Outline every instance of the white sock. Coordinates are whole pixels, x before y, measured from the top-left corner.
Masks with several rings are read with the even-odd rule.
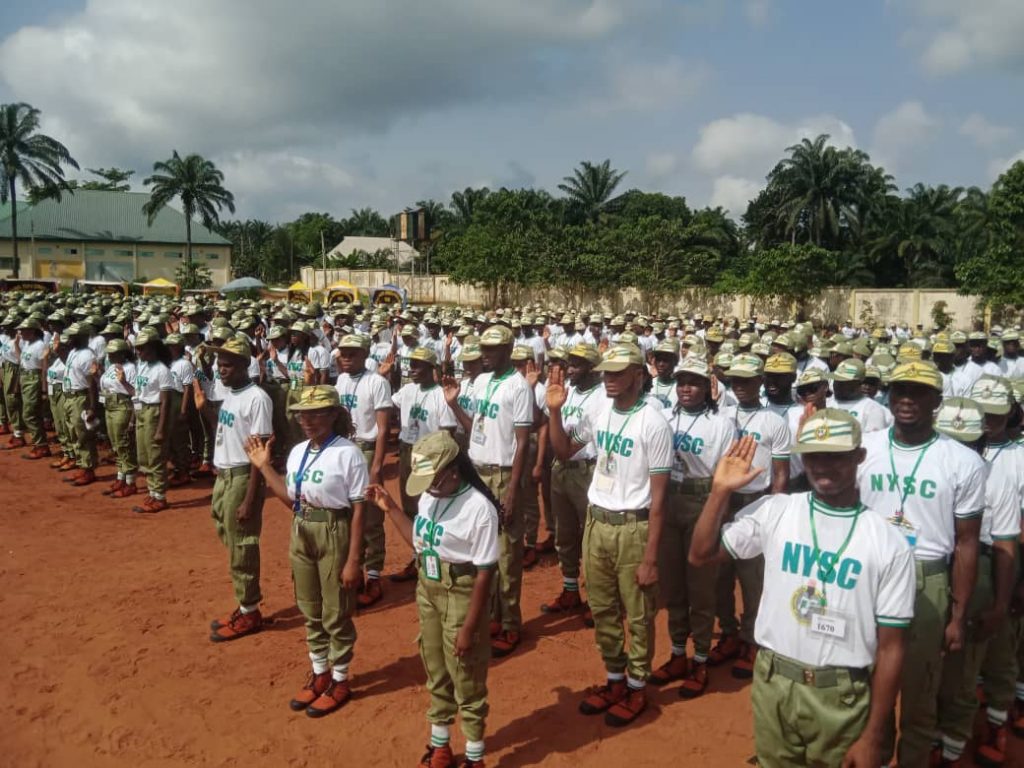
[[[987,710],[987,718],[989,723],[996,726],[1002,726],[1007,722],[1008,714],[1006,711],[989,708]]]
[[[607,672],[607,679],[611,682],[619,682],[625,679],[625,673],[619,673]]]
[[[693,659],[694,663],[702,664],[707,662],[707,654],[695,653]]]
[[[135,482],[135,475],[131,474],[132,473],[127,473],[125,476],[125,480],[126,484],[134,484]]]
[[[380,580],[380,570],[371,570],[367,569],[367,580]]]
[[[258,604],[251,606],[240,606],[240,610],[242,614],[247,614],[252,613],[258,610]]]
[[[346,681],[348,678],[348,673],[349,665],[347,664],[335,664],[332,670],[332,679],[336,682]]]
[[[466,746],[466,758],[475,762],[482,761],[484,756],[484,741],[467,741]]]
[[[627,685],[630,690],[645,690],[646,684],[644,681],[636,680],[631,677],[627,676]]]
[[[309,656],[312,664],[313,673],[318,674],[322,674],[328,671],[329,667],[326,656],[315,656],[312,652]]]
[[[117,480],[122,481],[122,482],[126,479],[124,473],[118,472],[117,475]]]
[[[573,592],[579,592],[579,582],[578,578],[563,577],[563,587],[566,591]]]
[[[944,735],[942,737],[942,755],[945,760],[958,760],[961,756],[967,741],[953,739]]]
[[[677,645],[673,643],[671,646],[671,652],[673,656],[685,656],[686,652],[686,645]]]
[[[430,745],[436,748],[447,746],[450,740],[450,729],[448,725],[438,724],[431,724],[431,730]]]

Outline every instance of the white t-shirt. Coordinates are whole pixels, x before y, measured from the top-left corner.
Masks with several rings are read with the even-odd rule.
[[[314,370],[319,371],[328,370],[330,365],[330,355],[320,344],[311,344],[305,356],[299,348],[281,356],[285,359],[289,378],[293,382],[292,387],[297,388],[304,386],[305,362],[307,356]]]
[[[81,391],[88,388],[88,379],[89,371],[96,358],[91,350],[87,347],[80,349],[73,349],[69,351],[65,364],[64,383],[64,393]]]
[[[307,451],[310,441],[306,440],[293,447],[287,459],[286,483],[289,499],[296,500],[296,478],[302,468],[301,492],[302,500],[310,506],[337,510],[351,507],[352,502],[363,501],[368,479],[368,469],[363,455],[355,444],[345,438],[337,437],[321,449]]]
[[[722,544],[732,557],[747,559],[764,554],[764,584],[755,627],[755,640],[759,645],[808,665],[865,668],[875,662],[878,626],[908,627],[913,616],[916,590],[913,554],[905,539],[880,516],[868,510],[834,509],[814,499],[814,531],[812,535],[809,493],[764,496],[738,512],[734,522],[723,526]],[[807,611],[816,601],[807,599],[811,588],[817,597],[824,591],[826,602],[822,619],[830,619],[835,634],[816,631],[814,612]]]
[[[20,363],[18,356],[14,351],[13,338],[5,333],[0,335],[0,355],[3,361],[16,364]]]
[[[697,413],[690,413],[681,408],[664,408],[663,415],[673,432],[673,459],[671,479],[677,483],[687,479],[709,478],[713,476],[718,463],[728,451],[735,437],[735,427],[728,418],[705,409]]]
[[[475,413],[476,408],[474,380],[467,376],[460,381],[460,393],[457,401],[459,405],[465,413],[471,415]],[[459,434],[465,434],[465,430],[461,423],[457,422],[456,432]]]
[[[250,382],[238,389],[227,389],[219,414],[214,450],[214,463],[217,468],[224,469],[245,466],[250,463],[244,448],[245,442],[250,436],[268,437],[273,432],[272,419],[272,402],[269,395],[254,383]]]
[[[389,411],[392,406],[392,393],[390,384],[378,374],[365,371],[353,377],[347,373],[340,374],[335,385],[342,405],[348,409],[352,417],[356,440],[374,441],[377,437],[378,431],[376,416],[379,410]]]
[[[469,456],[475,464],[491,464],[503,467],[511,467],[514,462],[517,445],[515,429],[519,427],[532,428],[534,421],[534,394],[524,377],[513,368],[497,380],[492,373],[481,373],[474,382],[474,390],[476,401],[476,411],[472,414],[473,424],[470,434]]]
[[[669,474],[672,466],[672,430],[656,404],[644,398],[631,410],[624,413],[615,409],[613,398],[605,397],[584,410],[570,437],[581,446],[589,443],[595,452],[597,463],[588,493],[589,503],[614,511],[649,509],[651,502],[650,475]]]
[[[107,340],[101,335],[97,335],[90,338],[88,345],[96,358],[100,360],[104,359]]]
[[[823,371],[825,373],[830,373],[829,367],[825,361],[819,358],[808,355],[804,360],[797,360],[797,378],[807,370],[816,369]]]
[[[800,421],[803,415],[803,406],[796,402],[783,405],[775,404],[767,400],[764,407],[777,414],[785,420],[789,428],[791,440],[798,434]],[[790,482],[804,474],[804,469],[801,454],[791,453],[790,458]]]
[[[182,393],[185,387],[191,387],[194,377],[194,370],[190,361],[183,357],[172,361],[170,368],[173,389],[178,393]]]
[[[63,387],[63,380],[66,367],[64,361],[57,356],[49,364],[47,368],[47,390],[48,396],[54,396],[54,386],[59,384]]]
[[[852,400],[842,400],[836,399],[830,406],[846,411],[856,418],[861,425],[863,434],[885,429],[892,425],[893,419],[891,412],[872,399],[863,396]]]
[[[417,554],[432,549],[444,563],[470,563],[480,568],[490,568],[496,564],[499,556],[498,531],[498,512],[481,492],[466,484],[452,497],[436,498],[425,492],[419,497],[417,514],[413,522],[413,544]]]
[[[99,388],[100,394],[104,396],[114,394],[128,395],[128,391],[125,385],[118,380],[117,373],[118,364],[109,364],[99,380]],[[134,362],[126,361],[119,366],[123,369],[126,383],[134,384],[137,379],[137,368]]]
[[[967,397],[974,384],[982,375],[1002,376],[1003,373],[998,364],[990,361],[979,364],[969,359],[959,369],[954,370],[954,387],[957,396]]]
[[[1011,379],[1024,378],[1024,357],[1019,356],[1013,359],[1003,357],[999,362],[999,366],[1003,376]]]
[[[996,540],[1017,540],[1021,531],[1021,515],[1024,510],[1024,444],[1017,442],[987,445],[983,456],[988,472],[986,484],[986,504],[981,526],[980,539],[983,543],[990,545]]]
[[[738,492],[742,493],[753,493],[767,490],[770,486],[772,478],[772,460],[790,460],[791,438],[789,425],[781,416],[765,407],[747,408],[738,405],[720,409],[722,414],[733,423],[736,439],[749,435],[754,437],[757,444],[752,466],[763,468],[762,472]]]
[[[566,401],[561,408],[561,413],[563,429],[567,435],[572,435],[573,431],[580,422],[587,408],[593,408],[607,399],[603,384],[601,381],[586,390],[580,390],[574,385],[568,385]],[[592,460],[596,459],[597,453],[593,442],[587,442],[571,457],[571,461]],[[542,410],[546,416],[550,417],[550,412],[545,401]]]
[[[141,362],[137,365],[134,385],[135,391],[134,399],[143,404],[159,404],[162,392],[174,390],[171,373],[167,366],[159,361],[149,363]]]
[[[955,519],[978,517],[985,509],[985,464],[978,454],[949,437],[937,433],[923,446],[906,447],[891,438],[892,429],[866,434],[861,445],[866,451],[866,460],[858,467],[858,482],[862,501],[887,520],[899,516],[902,496],[903,515],[900,529],[914,548],[916,557],[921,560],[945,558],[952,554],[955,544]]]
[[[676,382],[674,378],[667,384],[662,382],[657,378],[653,378],[652,385],[648,397],[656,402],[660,407],[670,409],[674,408],[678,402]]]
[[[400,440],[407,444],[413,444],[426,435],[444,429],[455,429],[456,420],[446,402],[442,388],[435,384],[424,390],[417,384],[410,382],[402,387],[391,399],[400,412]]]
[[[42,363],[42,356],[45,349],[44,341],[41,339],[30,343],[22,341],[20,345],[21,355],[20,366],[22,370],[29,371],[41,371]]]

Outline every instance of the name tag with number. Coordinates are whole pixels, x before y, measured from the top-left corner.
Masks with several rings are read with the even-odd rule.
[[[847,626],[847,622],[845,618],[828,614],[814,613],[811,617],[811,624],[810,629],[812,633],[819,635],[833,638],[839,640],[844,640],[846,636]]]

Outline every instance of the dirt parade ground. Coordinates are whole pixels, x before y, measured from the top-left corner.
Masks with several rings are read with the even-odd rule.
[[[0,636],[5,672],[0,681],[0,766],[293,766],[336,765],[415,766],[427,740],[425,676],[416,650],[417,624],[412,584],[387,585],[384,601],[356,618],[359,635],[353,669],[355,698],[342,710],[318,721],[289,711],[288,700],[305,681],[308,668],[302,619],[294,605],[287,554],[290,511],[274,499],[266,503],[262,544],[264,611],[271,624],[256,636],[217,646],[208,640],[210,621],[234,607],[224,554],[209,517],[212,480],[171,493],[171,509],[150,517],[131,513],[132,499],[113,501],[100,495],[114,475],[111,466],[102,467],[100,483],[74,490],[42,462],[23,462],[16,451],[0,454],[0,603],[6,629]],[[697,701],[680,700],[675,687],[653,692],[652,705],[635,726],[619,731],[576,712],[582,693],[604,676],[592,635],[579,618],[541,615],[539,605],[559,592],[561,581],[552,555],[526,576],[523,592],[525,640],[515,655],[491,665],[487,763],[492,766],[739,766],[748,764],[754,751],[748,689],[723,669],[713,671],[710,691]],[[409,551],[390,529],[386,573],[407,563]],[[658,661],[669,652],[663,611],[658,616]],[[1009,764],[1024,765],[1024,752],[1014,743]],[[464,742],[456,730],[454,747],[460,752]]]

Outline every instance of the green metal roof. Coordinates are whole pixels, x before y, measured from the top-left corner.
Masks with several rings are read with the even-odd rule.
[[[147,193],[77,190],[73,194],[65,193],[60,201],[45,200],[25,210],[18,209],[18,240],[27,240],[33,236],[38,239],[143,243],[185,243],[185,217],[181,212],[169,206],[163,208],[150,226],[142,209],[151,196]],[[199,221],[192,221],[192,243],[199,245],[230,245],[229,241],[205,227]],[[8,239],[12,237],[9,205],[4,208],[5,215],[0,218],[0,239]]]

